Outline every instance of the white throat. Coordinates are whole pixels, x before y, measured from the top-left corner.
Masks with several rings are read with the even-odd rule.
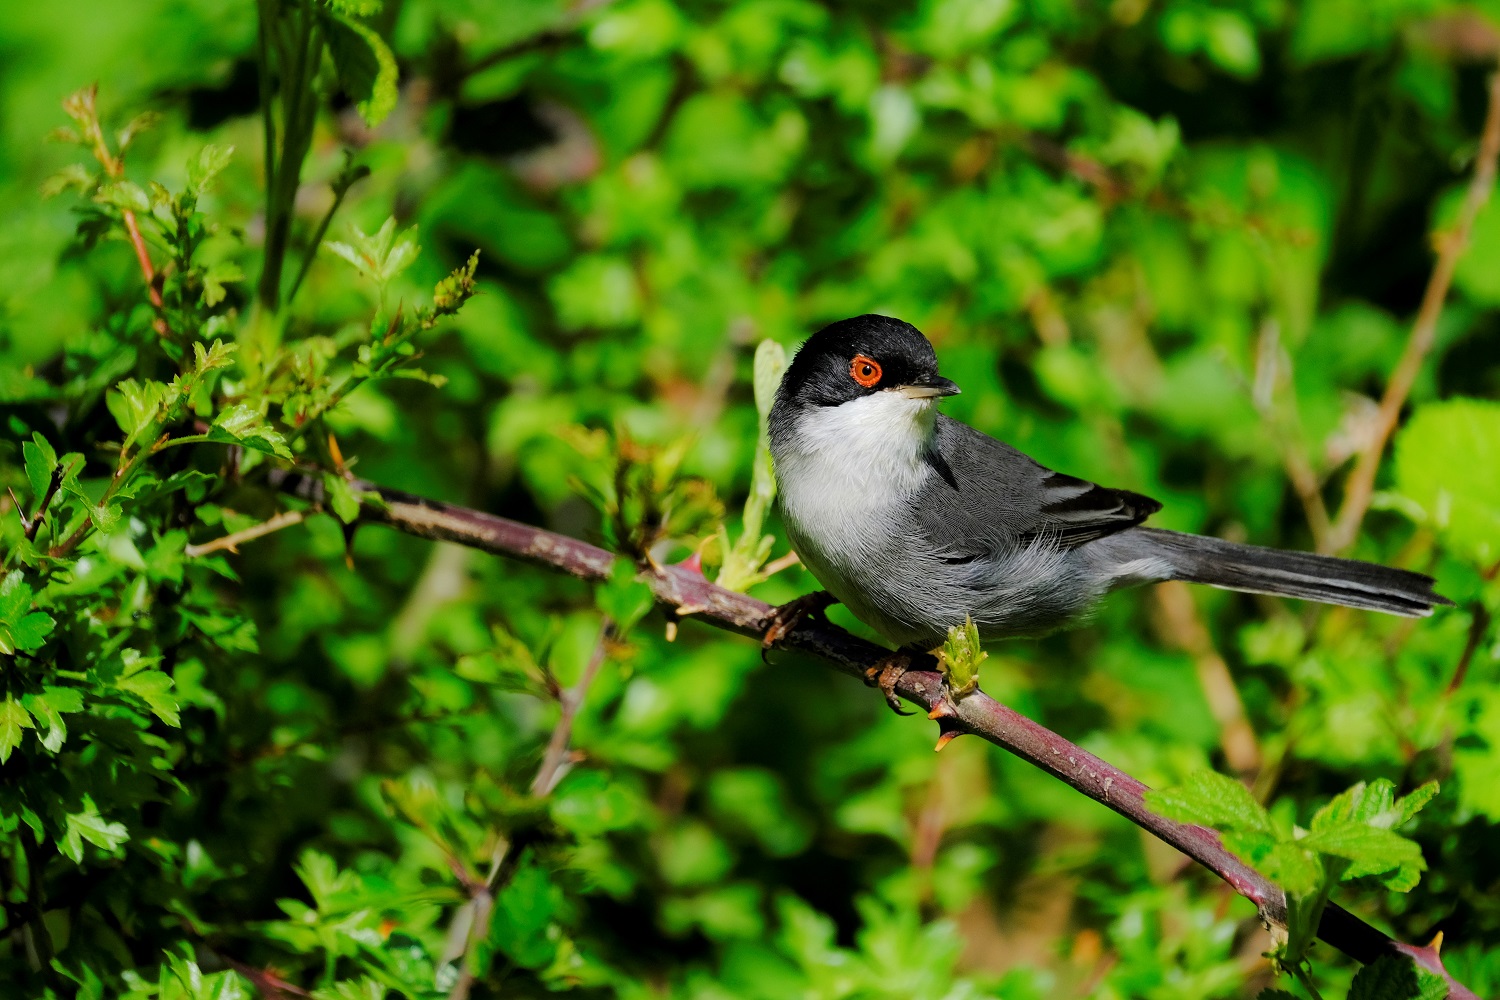
[[[808,407],[797,414],[788,434],[773,447],[776,470],[787,506],[794,519],[801,520],[799,508],[862,510],[887,506],[911,493],[933,472],[927,458],[935,430],[935,410],[932,399],[913,399],[894,391],[881,391],[832,407]]]

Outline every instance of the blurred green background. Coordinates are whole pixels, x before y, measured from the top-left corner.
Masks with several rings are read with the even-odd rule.
[[[1362,443],[1472,169],[1500,36],[1500,4],[1415,0],[949,0],[816,3],[809,0],[389,0],[334,6],[384,37],[399,64],[399,101],[372,127],[327,66],[293,219],[293,246],[310,247],[347,151],[371,172],[344,199],[326,238],[349,242],[393,216],[423,247],[413,267],[378,291],[330,252],[318,254],[279,334],[289,356],[346,368],[375,311],[413,306],[478,247],[480,295],[416,341],[436,382],[383,380],[348,396],[325,421],[361,478],[598,540],[603,525],[578,483],[600,480],[601,428],[664,447],[688,435],[683,471],[712,485],[736,534],[757,438],[750,358],[761,339],[793,346],[825,322],[868,311],[900,316],[926,331],[962,393],[945,410],[1065,471],[1163,499],[1157,525],[1310,549]],[[933,726],[892,716],[872,693],[808,662],[687,621],[674,644],[649,617],[607,659],[579,711],[571,769],[546,800],[526,795],[558,713],[554,689],[574,683],[595,649],[601,619],[587,587],[553,574],[372,527],[347,540],[335,518],[321,515],[185,570],[181,548],[266,519],[285,501],[200,446],[192,504],[131,509],[46,586],[64,651],[0,659],[14,702],[81,667],[83,636],[161,658],[175,710],[90,700],[60,748],[42,746],[42,715],[0,769],[0,975],[35,995],[178,996],[156,980],[164,955],[240,972],[266,996],[453,996],[469,907],[460,870],[483,874],[503,843],[515,865],[471,965],[472,995],[726,998],[1239,997],[1272,980],[1254,907],[1109,811],[976,739],[932,754]],[[1086,629],[993,651],[984,689],[1155,786],[1207,765],[1243,777],[1287,824],[1360,779],[1443,785],[1414,832],[1431,870],[1407,895],[1355,884],[1336,898],[1406,941],[1446,932],[1449,968],[1482,995],[1500,985],[1500,649],[1487,622],[1500,605],[1500,434],[1493,404],[1500,382],[1500,204],[1481,211],[1408,414],[1353,555],[1434,573],[1459,606],[1416,624],[1202,590],[1118,594]],[[10,5],[0,28],[0,475],[31,505],[19,442],[37,432],[85,456],[97,500],[119,438],[103,394],[124,377],[171,379],[129,243],[80,241],[77,197],[42,197],[43,183],[87,152],[47,140],[67,95],[95,81],[107,132],[149,109],[162,116],[129,147],[125,176],[179,190],[206,142],[235,147],[227,168],[197,207],[219,227],[201,248],[226,290],[193,338],[253,345],[266,214],[256,3],[200,0]],[[1354,966],[1327,949],[1316,957],[1326,996],[1342,995]],[[796,567],[754,590],[776,603],[816,586]],[[248,366],[225,373],[214,406],[256,383]],[[665,547],[678,559],[714,529],[710,523]],[[13,505],[3,500],[6,548],[21,544]]]

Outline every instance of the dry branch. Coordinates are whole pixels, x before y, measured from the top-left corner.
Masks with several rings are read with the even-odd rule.
[[[1490,76],[1487,112],[1474,167],[1474,172],[1453,227],[1437,236],[1438,255],[1402,355],[1392,373],[1380,403],[1375,425],[1348,478],[1342,505],[1322,550],[1339,554],[1354,543],[1373,496],[1375,481],[1384,448],[1394,430],[1408,396],[1435,341],[1438,324],[1458,263],[1467,248],[1475,219],[1490,197],[1500,157],[1500,71]]]
[[[1135,823],[1213,872],[1256,906],[1262,920],[1271,926],[1285,927],[1285,896],[1280,888],[1224,848],[1216,831],[1167,819],[1147,809],[1143,796],[1148,789],[1143,783],[1036,722],[977,691],[957,701],[956,713],[939,720],[944,733],[972,734],[1005,749]],[[420,537],[458,543],[593,581],[607,580],[616,556],[591,544],[501,517],[359,482],[356,489],[381,495],[384,509],[367,505],[361,517]],[[764,634],[774,608],[760,600],[716,586],[699,572],[682,565],[643,569],[641,576],[673,621],[685,613],[715,627],[757,638]],[[1405,955],[1432,971],[1445,975],[1435,949],[1400,943],[1333,903],[1323,913],[1318,938],[1358,961],[1367,963],[1392,952]],[[781,645],[813,656],[857,679],[889,651],[822,620],[804,619]],[[928,656],[902,677],[896,689],[902,697],[930,711],[944,700],[943,679]],[[278,474],[273,480],[284,491],[318,500],[322,483],[311,477]],[[1473,993],[1450,978],[1452,1000],[1478,1000]]]

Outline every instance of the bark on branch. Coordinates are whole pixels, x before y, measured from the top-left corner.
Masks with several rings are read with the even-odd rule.
[[[1133,822],[1213,872],[1256,906],[1263,922],[1285,928],[1285,896],[1280,888],[1224,848],[1217,831],[1166,819],[1147,808],[1143,798],[1147,785],[1036,722],[977,691],[957,701],[957,714],[940,720],[944,733],[973,734],[1010,752]],[[457,543],[593,581],[607,580],[616,557],[611,552],[576,539],[493,515],[359,482],[356,488],[382,496],[385,510],[367,504],[361,518],[421,537]],[[773,607],[750,596],[716,586],[697,571],[683,566],[670,566],[641,572],[663,609],[673,619],[689,615],[715,627],[759,639],[769,625]],[[1388,953],[1401,954],[1449,980],[1452,1000],[1477,1000],[1477,996],[1447,975],[1434,947],[1411,946],[1395,940],[1333,903],[1322,916],[1317,937],[1357,961],[1369,963]],[[805,618],[781,645],[811,655],[856,679],[889,651],[826,622]],[[929,657],[903,676],[896,689],[902,697],[929,711],[943,699],[942,677]],[[314,500],[321,498],[321,482],[293,474],[276,478],[281,489]]]

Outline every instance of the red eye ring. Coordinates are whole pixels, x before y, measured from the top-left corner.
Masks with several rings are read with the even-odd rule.
[[[878,384],[883,374],[880,364],[870,357],[860,354],[852,359],[850,367],[850,377],[859,385],[866,388],[871,388]]]

